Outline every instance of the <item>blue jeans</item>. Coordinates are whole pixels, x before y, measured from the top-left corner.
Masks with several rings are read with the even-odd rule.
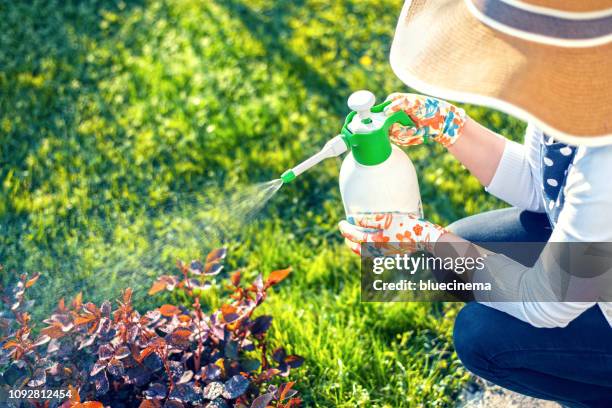
[[[454,327],[454,342],[459,358],[468,370],[481,377],[503,387],[528,396],[555,401],[570,407],[612,407],[612,329],[597,306],[590,308],[564,328],[537,328],[505,313],[474,302],[465,305],[458,315]],[[460,220],[448,227],[456,234],[468,240],[481,243],[486,242],[545,242],[550,235],[551,229],[546,215],[527,212],[516,209],[505,209],[485,213]],[[523,259],[516,259],[525,264],[533,264],[539,254],[523,254]]]

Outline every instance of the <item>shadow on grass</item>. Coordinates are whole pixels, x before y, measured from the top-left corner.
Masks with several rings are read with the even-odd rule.
[[[4,179],[9,171],[17,172],[24,169],[28,155],[39,147],[41,140],[51,136],[68,137],[78,123],[75,107],[81,94],[97,90],[87,87],[88,82],[78,65],[86,63],[87,52],[82,44],[98,39],[102,33],[101,22],[103,12],[129,13],[131,7],[138,5],[143,2],[130,2],[120,9],[104,1],[63,2],[57,1],[39,1],[30,3],[7,3],[0,7],[0,62],[0,112],[5,123],[0,134],[0,179]],[[77,89],[73,80],[78,80],[86,86]]]
[[[0,276],[0,285],[15,281],[18,270],[45,270],[52,274],[74,274],[74,283],[80,280],[75,271],[81,254],[67,243],[75,240],[75,232],[86,234],[77,227],[81,220],[95,215],[79,207],[67,208],[59,214],[50,210],[54,204],[49,196],[62,192],[52,179],[61,171],[67,171],[66,178],[70,177],[72,160],[79,157],[82,149],[95,149],[92,138],[77,132],[84,116],[93,114],[91,101],[101,104],[105,122],[112,126],[120,127],[100,97],[97,78],[101,73],[86,68],[92,64],[87,46],[96,42],[114,30],[103,27],[104,13],[127,14],[143,1],[131,1],[120,5],[103,1],[37,1],[29,3],[9,2],[0,5],[0,125],[0,179],[5,183],[0,192],[0,261],[6,268]],[[47,208],[34,213],[30,211],[36,199],[49,201]],[[85,290],[96,288],[82,281]],[[65,195],[70,197],[73,191],[65,191]],[[44,195],[42,187],[49,192]]]
[[[240,19],[246,28],[264,45],[268,58],[272,61],[276,56],[289,64],[301,79],[304,86],[310,93],[319,95],[333,111],[339,116],[346,114],[346,96],[350,91],[350,85],[341,77],[336,84],[332,84],[322,75],[310,66],[307,62],[288,47],[283,40],[291,36],[293,31],[286,22],[292,15],[292,11],[304,6],[304,0],[288,1],[277,2],[274,9],[267,15],[257,13],[241,1],[233,0],[222,0],[217,3],[226,9],[234,16]]]

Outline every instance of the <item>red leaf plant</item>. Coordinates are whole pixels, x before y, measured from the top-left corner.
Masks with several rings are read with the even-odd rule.
[[[265,281],[261,275],[250,285],[243,285],[240,270],[230,274],[229,299],[216,311],[206,314],[199,301],[200,291],[211,285],[206,281],[221,271],[226,249],[216,249],[207,256],[205,262],[193,261],[188,265],[178,261],[179,276],[165,275],[158,278],[149,290],[149,294],[167,290],[183,290],[191,301],[191,307],[168,304],[141,314],[132,306],[132,290],[127,288],[113,306],[108,300],[99,305],[83,301],[80,294],[68,305],[62,298],[55,310],[40,329],[33,328],[28,310],[33,302],[25,299],[25,291],[40,277],[23,274],[15,286],[4,291],[3,301],[7,308],[0,313],[0,394],[12,389],[39,389],[68,390],[63,396],[46,399],[15,400],[13,406],[60,408],[77,407],[98,408],[102,407],[179,408],[201,407],[210,408],[262,408],[269,407],[288,408],[300,406],[301,401],[293,387],[295,382],[282,382],[292,368],[298,368],[304,361],[300,356],[287,354],[284,347],[269,351],[266,335],[273,318],[267,315],[253,316],[255,309],[265,300],[267,289],[285,279],[291,270],[287,269],[272,272]]]

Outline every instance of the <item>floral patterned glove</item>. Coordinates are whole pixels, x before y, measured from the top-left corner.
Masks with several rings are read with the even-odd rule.
[[[354,253],[361,255],[361,243],[376,243],[375,247],[382,250],[385,255],[400,253],[412,253],[418,250],[423,249],[431,252],[433,246],[443,234],[447,232],[444,228],[419,218],[413,214],[399,213],[373,213],[369,214],[360,214],[353,217],[355,224],[348,223],[345,219],[338,224],[342,234],[346,239],[346,243]]]
[[[391,95],[386,99],[394,101],[385,108],[385,113],[389,115],[403,109],[415,123],[416,127],[406,127],[396,124],[392,126],[389,133],[391,141],[397,145],[402,146],[418,145],[432,139],[447,148],[456,142],[461,135],[466,119],[465,111],[445,101],[422,95],[406,93],[396,93]]]

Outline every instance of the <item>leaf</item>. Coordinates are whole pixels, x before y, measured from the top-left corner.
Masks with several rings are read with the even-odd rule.
[[[152,373],[143,366],[141,365],[136,365],[128,369],[124,378],[128,384],[132,384],[138,387],[143,387],[151,382]]]
[[[109,344],[102,344],[98,349],[98,355],[100,359],[101,360],[105,360],[109,359],[114,356],[115,351],[113,347]]]
[[[201,282],[200,280],[193,278],[191,278],[186,281],[191,289],[206,290],[212,287],[211,283],[207,281],[205,282]]]
[[[283,347],[276,348],[273,352],[272,358],[277,362],[282,363],[284,362],[286,357],[286,353]]]
[[[146,358],[152,353],[153,353],[154,349],[152,346],[148,346],[150,347],[147,347],[140,352],[138,356],[137,361],[141,362]]]
[[[33,374],[30,380],[27,385],[30,387],[39,387],[46,384],[46,372],[45,370],[41,368],[37,368]]]
[[[54,315],[55,318],[56,316],[56,320],[61,326],[61,330],[66,333],[71,331],[73,329],[74,325],[74,324],[71,318],[67,315]]]
[[[258,359],[244,359],[240,360],[241,371],[250,373],[256,370],[260,367],[261,363]]]
[[[47,335],[42,335],[38,337],[33,344],[33,346],[40,346],[45,344],[47,343],[52,339]]]
[[[283,408],[290,408],[297,407],[301,406],[302,400],[299,398],[291,398],[288,402],[283,405]]]
[[[158,354],[154,353],[153,353],[145,357],[143,362],[142,360],[143,367],[144,366],[148,371],[152,372],[156,372],[162,369],[163,367],[163,363],[161,359]]]
[[[189,267],[190,272],[194,274],[198,275],[202,274],[204,270],[204,266],[201,261],[197,260],[192,260]]]
[[[94,377],[94,382],[97,396],[98,395],[99,396],[103,395],[107,393],[109,389],[109,384],[108,379],[105,372],[103,371],[102,371]]]
[[[164,405],[163,407],[166,408],[184,408],[185,406],[182,402],[174,400],[167,400]]]
[[[84,402],[79,405],[79,408],[104,408],[104,406],[101,402],[95,401],[86,401],[88,402]]]
[[[60,298],[59,302],[58,300],[58,305],[57,309],[61,312],[62,312],[66,311],[65,302],[64,298]]]
[[[189,370],[186,370],[177,381],[176,383],[179,384],[183,384],[187,383],[192,379],[194,375],[193,371]]]
[[[120,359],[122,359],[130,355],[130,349],[126,346],[120,346],[120,347],[116,349],[114,354],[115,358]]]
[[[40,335],[46,335],[50,337],[52,339],[57,339],[62,337],[66,335],[66,333],[62,331],[61,327],[55,326],[57,325],[53,325],[42,329],[40,333],[42,334]]]
[[[170,374],[172,378],[173,381],[178,381],[181,377],[185,371],[185,368],[181,362],[175,361],[170,361],[168,362]]]
[[[104,337],[101,337],[109,341],[113,337],[116,331],[113,327],[112,319],[108,318],[102,318],[97,329],[98,334]],[[95,324],[89,329],[88,333],[91,334],[95,332]]]
[[[241,271],[239,270],[231,274],[230,279],[233,286],[237,287],[240,285],[241,277]]]
[[[161,315],[161,313],[157,310],[150,310],[145,313],[145,314],[143,318],[144,319],[148,320],[147,324],[151,324],[156,322],[160,319]]]
[[[169,304],[163,304],[159,309],[160,313],[164,316],[166,317],[170,317],[175,315],[181,313],[181,309],[176,306]]]
[[[206,399],[210,400],[214,400],[223,394],[225,390],[224,386],[222,383],[214,381],[210,383],[204,388],[203,393],[203,397]]]
[[[58,352],[59,350],[60,343],[59,342],[57,339],[51,339],[47,346],[47,354],[53,354]]]
[[[13,340],[9,340],[4,344],[3,349],[15,348],[15,347],[19,346],[19,343],[17,341]]]
[[[110,302],[109,301],[105,301],[101,304],[100,309],[100,313],[104,316],[108,318],[110,315],[112,307]]]
[[[214,276],[219,274],[223,269],[223,265],[218,263],[207,263],[206,265],[204,274],[208,276]]]
[[[202,368],[202,373],[201,375],[203,379],[208,380],[214,380],[218,379],[221,375],[222,373],[222,369],[218,366],[214,364],[211,363]]]
[[[253,341],[246,339],[244,341],[243,339],[241,346],[243,351],[253,351],[255,348]]]
[[[149,295],[153,295],[166,289],[166,283],[158,280],[159,281],[155,281],[152,286],[149,290],[148,293]]]
[[[17,360],[12,363],[4,372],[2,377],[2,381],[13,388],[21,388],[29,380],[27,370],[24,368],[25,364],[22,360]]]
[[[226,257],[227,253],[227,248],[223,247],[214,250],[209,253],[206,258],[206,263],[215,262],[222,260]]]
[[[261,395],[255,399],[251,405],[251,408],[266,408],[270,402],[274,399],[274,393],[269,392]]]
[[[70,401],[74,403],[79,403],[80,401],[80,396],[77,388],[76,388],[72,385],[69,384],[68,386],[69,394]]]
[[[99,373],[106,368],[106,363],[98,361],[94,364],[94,365],[90,373],[90,376],[95,376]]]
[[[166,398],[167,393],[167,389],[165,385],[161,383],[154,383],[149,386],[149,387],[144,393],[145,397],[148,399],[160,400]]]
[[[282,384],[279,389],[279,400],[282,401],[293,396],[296,392],[292,388],[295,383],[296,382],[287,382],[289,383]]]
[[[223,304],[221,307],[221,312],[223,316],[223,320],[227,323],[231,323],[239,318],[239,314],[237,313],[237,309],[235,306],[227,304]]]
[[[192,333],[189,329],[182,328],[178,328],[168,336],[166,338],[168,342],[174,346],[185,349],[191,344],[190,337]]]
[[[130,287],[126,288],[123,294],[123,303],[126,304],[130,303],[131,301],[133,291]]]
[[[255,280],[252,285],[255,292],[260,292],[264,289],[263,278],[261,274],[258,274],[257,278]]]
[[[225,389],[222,395],[225,399],[233,399],[237,398],[245,393],[251,383],[245,378],[241,375],[235,375],[225,382],[224,387]]]
[[[25,282],[25,288],[29,288],[34,285],[35,282],[39,279],[40,275],[38,272],[34,274],[34,276]]]
[[[191,384],[178,384],[170,391],[169,399],[187,403],[200,402],[202,399]]]
[[[291,266],[288,268],[271,272],[266,281],[265,286],[266,288],[277,284],[284,280],[289,274],[292,270]]]
[[[227,408],[229,407],[225,400],[219,397],[219,398],[216,399],[208,403],[205,407],[206,408]]]
[[[300,367],[303,363],[304,362],[304,358],[300,356],[296,355],[290,355],[285,358],[284,363],[288,365],[292,368],[296,368]]]
[[[82,292],[79,292],[75,297],[72,302],[72,305],[73,309],[77,310],[81,308],[82,304]]]
[[[146,399],[144,400],[143,400],[139,406],[139,408],[161,408],[161,404],[159,401]]]
[[[107,367],[108,372],[112,375],[116,377],[120,377],[123,376],[124,372],[124,367],[123,363],[119,360],[112,358]]]
[[[149,291],[148,294],[151,295],[164,290],[172,291],[176,286],[178,282],[178,278],[172,275],[163,275],[158,278]]]
[[[95,304],[91,302],[87,302],[82,306],[85,311],[95,315],[99,313],[99,309],[98,308]]]
[[[237,312],[237,308],[235,306],[228,304],[223,304],[220,309],[223,315],[229,314],[233,314]]]
[[[267,315],[263,315],[256,318],[252,323],[251,327],[251,331],[253,335],[258,335],[267,332],[271,325],[272,321],[272,316]]]
[[[282,372],[278,369],[274,368],[271,368],[264,371],[260,374],[259,374],[257,378],[257,382],[261,382],[268,381],[275,376],[281,373]]]
[[[98,318],[94,315],[88,314],[84,315],[82,315],[74,317],[74,324],[78,326],[91,323],[92,322],[96,320]]]
[[[91,336],[82,340],[78,348],[80,350],[86,347],[87,347],[91,346],[94,342],[96,338],[96,336]]]
[[[233,360],[238,358],[238,343],[239,342],[230,340],[225,343],[224,350],[225,357],[229,359]]]

